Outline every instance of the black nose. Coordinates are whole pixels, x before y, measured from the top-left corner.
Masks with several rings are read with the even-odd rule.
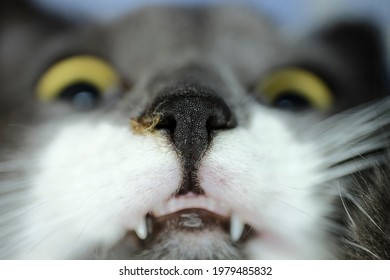
[[[182,87],[175,89],[170,89],[170,92],[159,97],[154,103],[150,111],[153,114],[159,116],[159,122],[156,127],[158,129],[163,129],[168,131],[172,142],[181,158],[183,165],[184,176],[182,186],[178,194],[184,194],[191,191],[201,193],[203,191],[197,186],[195,174],[198,164],[211,142],[213,136],[217,130],[230,129],[236,127],[236,120],[226,103],[213,90],[195,86],[189,87]]]

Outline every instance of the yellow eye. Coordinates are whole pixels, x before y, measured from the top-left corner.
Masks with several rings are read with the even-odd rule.
[[[46,102],[58,99],[66,99],[71,101],[77,105],[86,106],[95,105],[91,103],[96,102],[107,92],[119,84],[119,78],[116,72],[110,65],[100,58],[88,55],[78,55],[61,60],[50,67],[39,79],[36,87],[36,91],[39,99]]]
[[[289,68],[283,70],[277,71],[267,76],[259,86],[257,90],[262,93],[269,102],[277,107],[296,110],[311,107],[321,110],[326,110],[330,108],[333,102],[333,96],[328,86],[323,80],[313,73],[300,68]]]

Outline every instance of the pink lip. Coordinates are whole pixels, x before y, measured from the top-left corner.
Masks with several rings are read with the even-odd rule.
[[[161,216],[174,213],[182,210],[195,208],[199,209],[203,209],[217,214],[224,217],[228,217],[231,213],[231,210],[227,208],[224,204],[216,200],[205,195],[197,195],[193,193],[189,193],[182,196],[176,197],[172,197],[167,200],[157,205],[151,212],[155,217]]]

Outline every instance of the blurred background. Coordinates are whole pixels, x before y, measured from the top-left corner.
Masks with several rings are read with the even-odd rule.
[[[277,0],[97,0],[29,0],[35,4],[55,14],[66,17],[73,21],[94,21],[103,22],[112,20],[132,10],[148,5],[182,5],[186,6],[209,5],[215,5],[228,3],[249,5],[271,18],[279,27],[283,31],[288,35],[293,36],[300,36],[316,26],[328,21],[348,17],[362,17],[367,18],[375,22],[382,27],[388,52],[388,65],[390,65],[390,0]]]
[[[390,0],[279,0],[97,0],[29,0],[43,8],[75,21],[110,21],[132,10],[148,5],[181,5],[190,6],[227,4],[225,3],[249,5],[267,15],[284,30],[288,34],[298,35],[305,33],[309,29],[321,22],[348,16],[368,18],[378,23],[384,30],[387,40],[387,46],[390,46]]]
[[[213,5],[225,3],[237,3],[249,5],[261,10],[273,18],[279,23],[284,26],[295,29],[305,29],[310,23],[324,18],[347,14],[354,15],[363,15],[371,18],[384,24],[390,24],[390,0],[287,0],[217,0],[97,0],[30,0],[45,8],[55,12],[58,12],[74,20],[80,21],[87,20],[96,20],[103,21],[110,20],[127,12],[132,9],[147,5],[157,4],[192,5]]]

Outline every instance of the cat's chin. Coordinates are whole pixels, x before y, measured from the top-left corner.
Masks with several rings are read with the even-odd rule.
[[[224,216],[208,210],[197,208],[190,208],[159,216],[155,216],[152,214],[147,215],[146,220],[146,232],[129,231],[125,239],[111,249],[115,252],[116,258],[159,259],[246,259],[247,257],[243,250],[245,243],[253,237],[255,232],[249,225],[242,225],[242,228],[236,223],[235,218],[228,215]],[[122,248],[127,247],[127,252]]]
[[[142,251],[139,257],[149,259],[240,259],[245,258],[242,252],[241,243],[250,236],[248,227],[242,228],[240,236],[238,240],[232,240],[231,233],[231,221],[230,217],[223,216],[203,209],[186,209],[177,212],[157,217],[151,215],[147,217],[148,231],[148,236],[141,243]]]

